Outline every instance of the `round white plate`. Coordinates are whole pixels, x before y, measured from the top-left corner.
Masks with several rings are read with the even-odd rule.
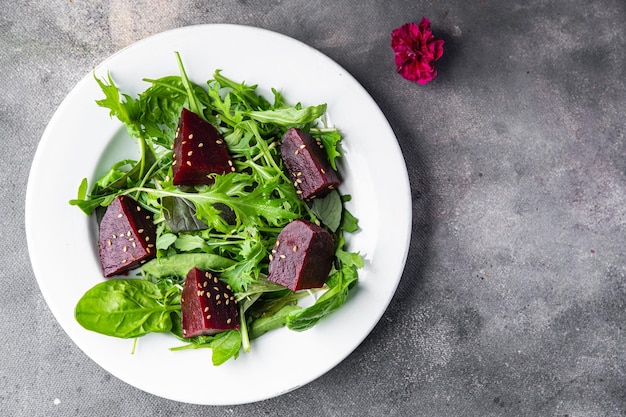
[[[168,348],[182,344],[169,334],[148,335],[139,339],[133,354],[133,340],[112,338],[84,330],[74,319],[74,307],[84,292],[103,279],[97,255],[93,221],[67,202],[75,197],[82,178],[95,179],[114,161],[137,156],[138,150],[119,121],[110,118],[107,110],[97,106],[94,101],[104,97],[91,73],[78,83],[57,110],[43,134],[32,165],[26,197],[26,226],[28,246],[34,271],[43,295],[56,319],[71,338],[90,358],[116,377],[146,392],[181,402],[216,405],[239,404],[267,399],[296,389],[327,372],[350,354],[367,336],[385,311],[396,289],[404,268],[411,233],[411,198],[406,166],[392,129],[374,101],[355,79],[336,63],[318,51],[289,37],[257,28],[233,25],[198,25],[173,30],[152,36],[127,47],[106,60],[94,70],[100,79],[109,72],[121,91],[134,96],[148,86],[142,79],[179,74],[174,52],[180,53],[189,77],[202,85],[218,68],[230,79],[259,85],[259,91],[268,96],[272,86],[282,92],[288,102],[309,105],[327,103],[331,121],[344,133],[342,170],[344,181],[340,191],[353,196],[348,208],[359,218],[362,230],[351,237],[350,250],[359,252],[366,258],[366,267],[360,271],[358,284],[343,307],[311,330],[298,333],[281,328],[253,341],[252,350],[218,367],[212,366],[210,349],[171,352]]]

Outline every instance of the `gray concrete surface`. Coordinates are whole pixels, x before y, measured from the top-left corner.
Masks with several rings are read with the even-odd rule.
[[[0,212],[0,314],[0,414],[6,416],[626,416],[626,309],[626,227],[626,4],[621,0],[439,1],[249,1],[111,0],[3,1],[0,10],[0,133],[3,145]],[[176,403],[146,394],[112,377],[82,353],[63,332],[47,308],[31,270],[25,240],[23,213],[28,173],[36,147],[50,117],[72,86],[108,55],[148,35],[188,24],[225,22],[259,26],[297,38],[327,54],[356,77],[379,104],[396,132],[408,166],[413,196],[413,236],[407,265],[396,295],[382,320],[355,352],[329,373],[292,393],[259,403],[232,407],[206,407]],[[406,82],[394,72],[389,32],[406,22],[417,22],[423,15],[431,19],[435,34],[447,42],[436,81],[423,86]]]

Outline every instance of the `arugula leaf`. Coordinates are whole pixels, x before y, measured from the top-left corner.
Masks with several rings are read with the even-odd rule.
[[[252,111],[246,112],[246,115],[255,120],[262,123],[270,123],[281,126],[303,125],[312,122],[322,116],[326,111],[326,104],[322,104],[315,106],[309,106],[304,108],[288,107],[274,110]]]
[[[173,298],[163,293],[159,286],[149,281],[137,279],[114,279],[98,283],[84,294],[78,302],[75,308],[75,319],[85,328],[106,335],[122,338],[133,338],[152,332],[168,332],[172,327],[170,312],[180,310],[180,305],[177,299],[173,304],[168,304]]]

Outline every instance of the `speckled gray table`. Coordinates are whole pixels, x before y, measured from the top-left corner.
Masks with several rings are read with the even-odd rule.
[[[579,1],[371,1],[299,2],[294,0],[223,2],[168,0],[75,0],[4,2],[0,8],[0,123],[3,146],[0,212],[0,313],[0,414],[8,416],[383,416],[617,416],[626,414],[626,309],[626,173],[626,4],[621,0]],[[47,308],[30,267],[24,232],[24,198],[30,164],[47,121],[73,85],[109,54],[148,35],[189,24],[224,22],[259,26],[297,38],[329,55],[358,79],[378,103],[394,128],[405,156],[412,186],[414,224],[409,259],[395,299],[369,337],[341,364],[317,380],[289,394],[259,403],[232,407],[206,407],[176,403],[146,394],[110,376],[80,351],[63,332]],[[418,21],[423,16],[430,17],[435,34],[446,41],[444,57],[438,62],[439,76],[423,87],[406,81],[395,73],[389,33],[404,22]]]

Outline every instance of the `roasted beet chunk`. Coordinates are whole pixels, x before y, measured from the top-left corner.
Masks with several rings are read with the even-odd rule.
[[[307,201],[313,198],[325,196],[328,192],[339,185],[340,181],[336,173],[332,168],[324,151],[321,143],[316,141],[308,132],[296,128],[292,128],[287,131],[283,137],[281,145],[281,155],[284,163],[294,182],[294,185],[300,198]]]
[[[182,324],[183,336],[189,338],[201,335],[211,335],[223,331],[239,328],[238,313],[237,305],[230,287],[219,279],[215,274],[194,267],[186,276],[181,298]]]
[[[334,242],[331,234],[320,226],[305,220],[293,220],[280,233],[270,256],[268,280],[278,283],[294,291],[305,289],[323,287],[330,271],[334,257]]]
[[[117,196],[108,207],[100,223],[99,230],[99,253],[103,271],[105,277],[110,277],[129,270],[154,257],[156,253],[154,244],[156,239],[156,229],[150,212],[142,208],[135,200],[127,196]]]
[[[227,148],[220,134],[215,127],[187,109],[183,108],[174,142],[174,152],[172,165],[174,185],[186,186],[209,184],[215,182],[210,174],[222,174],[236,170],[235,169]]]

